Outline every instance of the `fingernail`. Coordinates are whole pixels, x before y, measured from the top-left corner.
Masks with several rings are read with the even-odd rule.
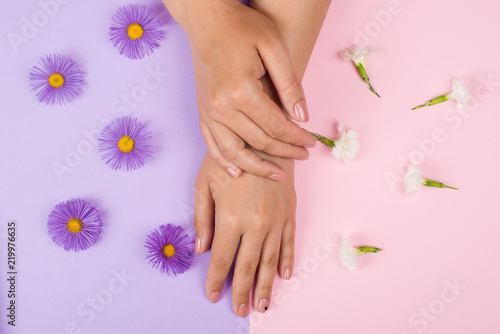
[[[316,143],[312,144],[309,144],[303,146],[306,148],[312,148],[316,146]]]
[[[304,99],[295,104],[294,109],[294,115],[296,119],[303,122],[307,122],[309,118],[308,108],[305,100]]]
[[[303,157],[299,157],[295,159],[299,160],[308,160],[309,157],[307,156]]]
[[[198,254],[202,253],[201,252],[201,239],[198,237],[196,237],[195,252]]]
[[[238,172],[232,167],[228,167],[226,170],[231,176],[237,179],[239,176]]]
[[[248,314],[249,309],[248,304],[242,304],[238,307],[238,311],[237,313],[239,317],[245,318]]]
[[[209,298],[209,299],[212,303],[216,303],[219,299],[221,295],[221,293],[219,292],[212,292]]]
[[[288,280],[292,277],[291,276],[292,273],[290,268],[286,268],[284,271],[283,278],[284,276],[284,279]]]
[[[263,312],[267,311],[269,304],[269,300],[266,298],[262,298],[264,299],[260,299],[258,306],[258,310],[261,312]]]
[[[281,174],[273,174],[268,177],[271,179],[277,181],[281,181],[285,180],[285,176]]]

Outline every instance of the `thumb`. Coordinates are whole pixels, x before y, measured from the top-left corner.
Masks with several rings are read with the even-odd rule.
[[[201,254],[207,251],[210,247],[214,231],[214,210],[215,212],[214,202],[210,192],[208,182],[204,182],[198,179],[195,186],[194,220],[194,227],[196,232],[195,251],[197,254]]]
[[[269,74],[272,81],[275,87],[281,102],[286,111],[291,118],[300,122],[306,122],[310,119],[304,91],[301,83],[294,68],[289,50],[283,42],[280,41],[265,48],[260,48],[259,53],[262,61]]]

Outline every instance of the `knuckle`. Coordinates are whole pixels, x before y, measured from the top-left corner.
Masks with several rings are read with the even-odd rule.
[[[293,248],[295,243],[295,230],[292,231],[288,233],[283,236],[283,245],[289,247]]]
[[[271,295],[272,289],[272,285],[266,282],[267,283],[262,283],[256,288],[257,292],[256,295],[269,298]]]
[[[237,150],[231,147],[226,146],[219,148],[221,149],[221,153],[224,159],[231,161],[235,159],[237,155]]]
[[[280,265],[282,268],[287,267],[293,267],[294,260],[294,256],[292,255],[282,255],[280,259]]]
[[[193,221],[193,225],[196,231],[199,231],[204,229],[206,225],[205,222],[201,221],[198,217],[195,216]]]
[[[272,138],[280,138],[285,135],[286,125],[286,121],[281,119],[277,117],[275,117],[271,122],[270,127],[268,133]]]
[[[226,98],[225,98],[219,94],[217,94],[210,97],[209,100],[210,107],[206,109],[206,111],[211,118],[217,120],[218,120],[222,119],[225,115],[225,111],[227,107],[227,102]]]
[[[257,263],[252,261],[246,261],[244,262],[238,266],[238,273],[242,275],[242,276],[246,276],[253,275],[255,272],[257,265]]]
[[[233,290],[233,300],[238,301],[239,305],[240,304],[247,301],[249,298],[249,290]]]
[[[278,264],[279,260],[279,258],[278,254],[271,254],[263,256],[263,257],[261,261],[261,265],[271,268],[276,268]]]
[[[232,263],[233,262],[225,258],[217,258],[213,260],[213,266],[215,270],[220,271],[225,271],[229,268]]]
[[[239,105],[247,105],[249,104],[251,100],[249,92],[250,92],[250,88],[248,83],[244,82],[242,82],[237,85],[232,91],[230,95],[232,101]]]
[[[271,144],[271,138],[267,135],[265,133],[259,132],[258,136],[253,137],[250,143],[248,144],[258,151],[263,151],[267,149],[268,149]]]
[[[264,233],[268,231],[271,225],[269,221],[266,219],[260,218],[256,218],[254,223],[253,228],[254,232],[260,234]]]
[[[300,88],[301,84],[297,76],[295,75],[292,76],[286,79],[282,82],[283,91],[285,94],[289,94],[293,93],[298,89]]]

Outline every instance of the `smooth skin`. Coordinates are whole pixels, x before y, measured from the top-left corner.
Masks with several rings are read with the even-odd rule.
[[[212,248],[206,284],[207,297],[213,302],[217,302],[221,295],[224,283],[236,253],[236,260],[232,291],[233,311],[239,316],[246,317],[249,311],[251,287],[255,284],[253,305],[259,312],[265,312],[271,301],[272,287],[277,269],[283,279],[290,279],[293,273],[296,199],[293,177],[294,164],[293,160],[274,156],[245,147],[262,161],[268,161],[277,165],[285,172],[286,176],[283,182],[276,182],[271,178],[262,177],[249,173],[242,173],[238,179],[228,177],[226,166],[231,163],[224,155],[218,159],[211,154],[206,154],[198,175],[195,186],[195,205],[196,253],[202,253]],[[318,34],[331,0],[317,0],[313,2],[298,0],[254,0],[251,6],[271,19],[275,27],[291,52],[291,59],[298,81],[301,81]],[[260,78],[259,82],[266,97],[280,106],[282,99],[271,75],[266,74]],[[229,51],[220,53],[217,57],[232,55]]]
[[[186,32],[191,44],[200,118],[200,127],[209,151],[213,158],[231,175],[236,178],[241,174],[242,170],[278,181],[283,181],[287,174],[278,164],[262,159],[251,150],[248,146],[271,155],[294,159],[307,159],[309,154],[306,148],[315,146],[316,142],[312,135],[285,116],[279,106],[265,93],[260,80],[267,72],[270,76],[288,116],[297,121],[304,122],[309,118],[303,89],[291,60],[290,53],[285,41],[272,21],[261,13],[242,4],[235,0],[163,0],[168,9]]]

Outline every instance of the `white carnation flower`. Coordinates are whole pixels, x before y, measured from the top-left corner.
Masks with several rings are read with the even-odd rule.
[[[361,46],[354,45],[354,46],[340,52],[340,54],[344,59],[349,61],[353,61],[362,79],[369,85],[369,89],[380,98],[380,96],[375,90],[371,84],[368,76],[366,72],[366,58],[371,55],[375,54],[375,50],[372,48],[365,48]]]
[[[447,95],[449,99],[455,99],[457,103],[457,109],[461,110],[461,111],[465,109],[466,107],[467,102],[470,97],[470,96],[464,84],[462,79],[458,78],[453,79],[452,88],[452,92]]]
[[[336,159],[340,159],[349,164],[351,159],[355,157],[359,150],[359,144],[356,138],[359,138],[359,133],[351,129],[347,133],[343,129],[343,125],[341,122],[338,127],[339,132],[341,133],[341,137],[339,139],[335,140],[335,144],[332,148],[332,153]]]
[[[343,237],[341,241],[341,244],[338,253],[338,257],[342,265],[342,267],[346,268],[350,271],[354,271],[356,269],[357,263],[356,264],[357,255],[356,250],[352,245],[348,239],[349,238]]]
[[[346,60],[354,61],[355,65],[361,64],[366,67],[366,57],[367,57],[376,53],[375,49],[371,48],[365,48],[361,46],[355,45],[347,49],[340,52],[340,55]]]
[[[425,180],[421,178],[421,171],[418,166],[414,165],[410,165],[408,168],[407,172],[404,177],[405,188],[405,192],[408,193],[413,193],[417,191],[425,182]]]
[[[347,237],[342,237],[341,244],[337,254],[342,266],[352,272],[356,269],[357,265],[356,261],[358,256],[368,253],[375,253],[381,251],[382,249],[374,247],[369,246],[357,247],[353,247]]]
[[[334,157],[345,162],[349,164],[351,159],[358,153],[359,149],[359,144],[356,138],[358,138],[360,134],[356,131],[350,129],[347,133],[343,129],[343,124],[339,123],[338,129],[341,134],[340,138],[332,140],[325,137],[316,133],[312,133],[315,138],[319,141],[328,146],[332,148],[332,153]]]
[[[409,165],[407,172],[404,177],[405,189],[405,193],[413,193],[417,191],[422,185],[432,187],[443,188],[447,188],[451,189],[458,190],[458,188],[451,187],[444,184],[440,182],[431,180],[430,179],[422,178],[422,173],[419,167],[415,165]]]
[[[413,108],[412,110],[418,109],[423,107],[430,106],[444,102],[453,99],[457,101],[457,109],[461,110],[461,111],[465,109],[468,100],[470,96],[464,84],[462,79],[458,78],[454,78],[452,85],[452,92],[437,97],[431,100],[424,104],[419,105]]]

